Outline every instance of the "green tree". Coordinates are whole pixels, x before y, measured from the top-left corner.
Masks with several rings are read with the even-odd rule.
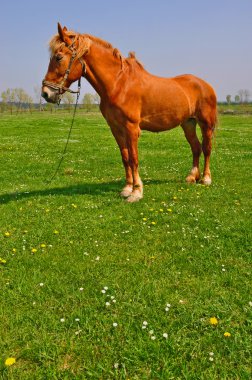
[[[89,111],[92,109],[92,104],[94,104],[94,101],[93,94],[89,93],[86,93],[83,98],[82,101],[82,102],[88,112]]]
[[[240,96],[239,95],[235,95],[235,101],[236,103],[240,103]]]
[[[74,95],[69,92],[65,92],[62,97],[62,103],[66,105],[66,106],[69,111],[70,113],[70,111],[72,107],[71,107],[74,102]]]
[[[227,95],[226,98],[226,99],[228,106],[231,102],[231,95]]]

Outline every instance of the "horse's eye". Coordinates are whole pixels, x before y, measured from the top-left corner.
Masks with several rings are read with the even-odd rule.
[[[59,62],[62,60],[63,56],[61,55],[56,55],[56,61]]]

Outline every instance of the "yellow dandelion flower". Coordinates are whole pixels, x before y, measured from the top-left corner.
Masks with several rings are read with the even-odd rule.
[[[37,249],[36,248],[32,248],[31,252],[34,253],[38,252],[37,251]]]
[[[176,200],[177,200],[177,196],[174,196],[173,199]]]
[[[73,203],[71,204],[73,208],[77,208],[77,205]]]
[[[145,217],[144,216],[143,221],[147,221],[147,218]]]
[[[224,337],[230,337],[232,335],[228,332],[225,332],[224,335]]]
[[[59,234],[59,231],[55,230],[54,231],[53,233],[56,235]]]
[[[1,258],[0,259],[0,264],[4,264],[2,265],[6,264],[6,260]]]
[[[161,212],[165,211],[161,208],[161,209],[158,210]]]
[[[14,253],[16,253],[17,249],[16,251],[16,248],[13,248],[12,251]]]
[[[210,324],[216,326],[218,323],[218,321],[216,317],[211,317],[209,321],[210,321]]]
[[[16,363],[16,359],[12,357],[11,357],[9,359],[8,357],[5,361],[5,365],[7,366],[10,366]]]
[[[151,223],[152,225],[156,225],[156,222],[152,221]]]
[[[43,243],[39,246],[42,248],[45,248],[46,246],[47,245]]]
[[[10,235],[10,232],[6,231],[4,234],[5,237],[10,237],[11,233]]]
[[[170,208],[166,210],[169,212],[172,212],[172,209]]]

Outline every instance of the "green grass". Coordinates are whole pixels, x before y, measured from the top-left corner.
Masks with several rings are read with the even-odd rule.
[[[118,148],[106,124],[99,115],[77,116],[68,151],[59,174],[51,184],[46,183],[53,173],[63,151],[71,116],[59,115],[3,116],[0,120],[0,216],[0,257],[7,262],[0,264],[0,316],[1,336],[0,375],[2,379],[34,380],[55,379],[228,379],[251,379],[251,223],[251,117],[225,116],[221,117],[212,155],[213,186],[187,185],[184,181],[191,165],[190,149],[180,128],[161,134],[142,133],[139,146],[141,175],[145,184],[143,201],[129,205],[117,195],[123,185],[124,172]],[[7,357],[16,357],[16,363],[10,367],[4,366]],[[212,326],[208,320],[212,317],[218,318],[218,326]],[[148,322],[146,329],[142,328],[144,320]],[[229,332],[231,337],[224,337],[224,332]]]

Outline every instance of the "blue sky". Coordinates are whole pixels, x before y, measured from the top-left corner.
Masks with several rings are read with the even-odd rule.
[[[0,65],[0,93],[8,88],[21,87],[34,97],[34,86],[38,86],[46,73],[49,59],[47,43],[52,35],[56,33],[58,20],[69,28],[81,33],[89,33],[109,41],[126,56],[130,50],[135,51],[138,58],[149,72],[161,76],[173,76],[185,73],[191,73],[208,81],[215,88],[219,100],[224,100],[228,93],[234,97],[240,89],[249,89],[252,95],[252,0],[98,0],[49,0],[38,1],[34,0],[5,0],[1,3],[0,24],[0,42],[1,46]],[[83,80],[82,93],[91,92],[91,87]]]

